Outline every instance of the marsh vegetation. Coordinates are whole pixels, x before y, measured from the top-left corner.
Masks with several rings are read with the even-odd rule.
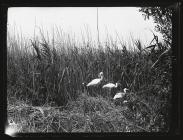
[[[8,105],[7,110],[9,120],[13,120],[21,127],[20,132],[26,133],[33,132],[165,132],[169,131],[172,88],[172,67],[171,50],[169,44],[159,42],[155,39],[150,46],[143,46],[140,40],[134,39],[132,45],[128,47],[125,42],[120,41],[120,45],[111,39],[107,40],[105,44],[94,45],[89,39],[84,39],[80,45],[76,44],[74,40],[68,38],[64,40],[59,29],[56,34],[50,39],[40,29],[40,36],[29,40],[22,39],[19,34],[12,35],[8,33],[7,44],[7,101]],[[113,99],[106,91],[101,88],[100,92],[96,90],[94,94],[91,94],[84,88],[82,83],[87,83],[96,77],[102,71],[104,75],[104,84],[110,82],[114,83],[119,82],[121,86],[119,90],[127,87],[131,93],[127,99],[128,103],[124,105],[120,100],[116,103]],[[168,50],[164,56],[160,57],[165,50]],[[55,39],[56,35],[59,39]]]

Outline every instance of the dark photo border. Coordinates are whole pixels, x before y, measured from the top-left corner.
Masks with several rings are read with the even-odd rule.
[[[157,133],[153,132],[147,133],[31,133],[19,134],[16,136],[25,137],[63,137],[67,138],[69,137],[78,138],[95,137],[99,137],[104,138],[120,136],[120,137],[125,136],[177,136],[181,135],[182,119],[183,117],[181,113],[183,109],[182,106],[182,91],[181,80],[183,79],[181,70],[182,60],[182,46],[183,48],[182,39],[182,0],[155,0],[151,1],[137,0],[101,0],[97,1],[75,0],[77,1],[65,0],[60,1],[54,0],[46,0],[42,1],[34,0],[4,0],[0,2],[1,9],[0,10],[0,40],[1,38],[0,45],[0,60],[1,64],[0,73],[0,86],[1,84],[0,92],[0,96],[1,102],[0,106],[1,116],[1,133],[6,136],[4,132],[5,123],[7,118],[7,87],[6,82],[7,84],[7,45],[6,41],[7,37],[7,12],[9,7],[127,7],[125,6],[132,7],[143,7],[160,6],[171,7],[173,11],[172,36],[173,37],[172,46],[173,58],[172,56],[173,68],[173,86],[172,101],[171,120],[170,131],[167,133]]]

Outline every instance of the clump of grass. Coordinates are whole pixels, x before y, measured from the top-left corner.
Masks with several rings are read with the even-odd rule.
[[[130,120],[128,115],[133,114],[127,108],[120,106],[116,106],[111,102],[110,102],[104,98],[100,97],[97,98],[85,96],[78,97],[76,101],[69,102],[66,107],[36,107],[30,106],[24,103],[24,107],[21,102],[19,105],[9,105],[8,110],[8,115],[9,113],[8,119],[14,120],[17,124],[21,124],[21,133],[34,132],[129,132],[127,131],[134,132],[132,131],[138,132],[149,131],[135,123],[135,120]]]

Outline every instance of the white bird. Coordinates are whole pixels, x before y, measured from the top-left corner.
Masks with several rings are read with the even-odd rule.
[[[115,88],[117,88],[120,84],[121,83],[112,84],[114,83],[109,83],[105,85],[104,84],[102,88],[110,89]]]
[[[126,88],[124,88],[124,92],[122,92],[116,93],[116,94],[113,99],[115,100],[115,99],[119,98],[123,98],[126,94],[128,89]]]
[[[100,84],[103,79],[104,75],[103,77],[103,72],[100,72],[99,75],[100,78],[94,79],[86,85],[87,87],[92,86],[96,86]]]

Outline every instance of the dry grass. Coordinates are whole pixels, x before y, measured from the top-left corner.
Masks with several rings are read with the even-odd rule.
[[[133,119],[134,115],[128,108],[127,106],[114,106],[113,102],[107,101],[101,97],[94,98],[96,97],[90,97],[85,95],[81,95],[76,101],[71,102],[65,107],[43,107],[45,106],[38,107],[30,106],[23,103],[19,103],[19,105],[8,105],[8,119],[13,119],[17,124],[21,124],[21,128],[20,132],[24,133],[31,132],[140,132],[151,131],[145,127],[149,124],[144,121],[144,126],[138,126],[137,119]]]

